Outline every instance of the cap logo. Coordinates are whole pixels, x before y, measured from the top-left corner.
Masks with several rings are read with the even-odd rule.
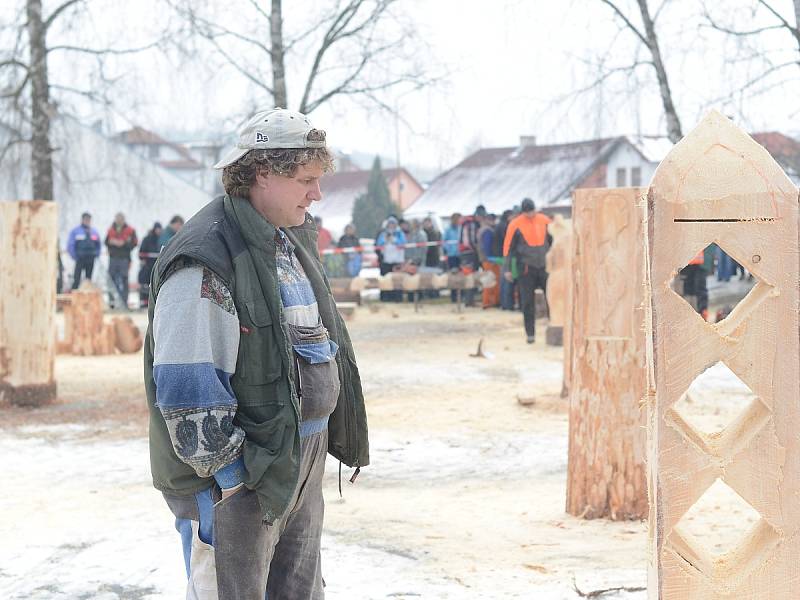
[[[312,129],[307,132],[306,136],[306,140],[308,143],[324,145],[326,140],[326,131],[317,129]]]
[[[265,143],[269,142],[269,137],[265,134],[257,130],[255,139],[255,143]]]

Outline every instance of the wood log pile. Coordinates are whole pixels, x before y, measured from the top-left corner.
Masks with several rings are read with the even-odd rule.
[[[86,282],[81,288],[72,292],[63,302],[65,321],[65,338],[58,342],[57,352],[83,356],[138,352],[143,343],[142,335],[129,316],[115,316],[109,322],[104,319],[102,291]]]

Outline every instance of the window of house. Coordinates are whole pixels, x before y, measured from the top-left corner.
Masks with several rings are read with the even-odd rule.
[[[633,167],[631,170],[631,186],[637,187],[642,185],[641,171],[641,167]]]
[[[626,168],[618,168],[616,171],[616,187],[624,187],[627,185],[626,180]]]

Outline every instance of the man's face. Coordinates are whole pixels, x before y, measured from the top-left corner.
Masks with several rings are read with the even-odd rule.
[[[292,177],[270,174],[258,174],[255,182],[250,191],[252,205],[275,227],[292,227],[304,224],[306,211],[313,202],[321,200],[322,196],[319,185],[319,181],[324,173],[323,166],[317,162],[300,166]]]
[[[119,213],[115,216],[115,223],[116,225],[121,227],[125,223],[125,219],[123,214]]]
[[[83,217],[81,222],[83,226],[89,227],[91,224],[91,217],[87,216]]]

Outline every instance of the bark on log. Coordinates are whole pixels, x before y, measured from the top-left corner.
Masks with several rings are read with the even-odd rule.
[[[650,491],[649,596],[651,600],[715,600],[730,599],[787,600],[797,597],[800,546],[800,409],[798,401],[800,355],[798,269],[798,190],[765,150],[718,112],[712,112],[670,152],[656,171],[648,194],[647,219],[648,284],[652,295],[647,307],[648,365],[648,486]],[[676,272],[713,241],[753,274],[758,283],[725,320],[711,325],[669,288]],[[721,361],[751,389],[755,397],[742,413],[720,432],[709,436],[688,423],[676,404],[699,375]],[[728,553],[714,557],[706,541],[686,532],[683,517],[719,479],[761,515],[759,520]]]
[[[641,403],[645,390],[645,343],[643,327],[644,273],[641,241],[643,215],[641,200],[645,190],[637,188],[575,190],[573,203],[575,257],[573,263],[572,376],[570,394],[570,425],[567,493],[567,513],[586,518],[608,517],[613,520],[640,519],[647,515],[647,498],[644,460],[646,447],[645,424]]]
[[[51,202],[39,201],[0,202],[0,399],[14,404],[38,406],[53,401],[56,396],[56,384],[54,379],[56,278],[57,272],[57,206]]]

